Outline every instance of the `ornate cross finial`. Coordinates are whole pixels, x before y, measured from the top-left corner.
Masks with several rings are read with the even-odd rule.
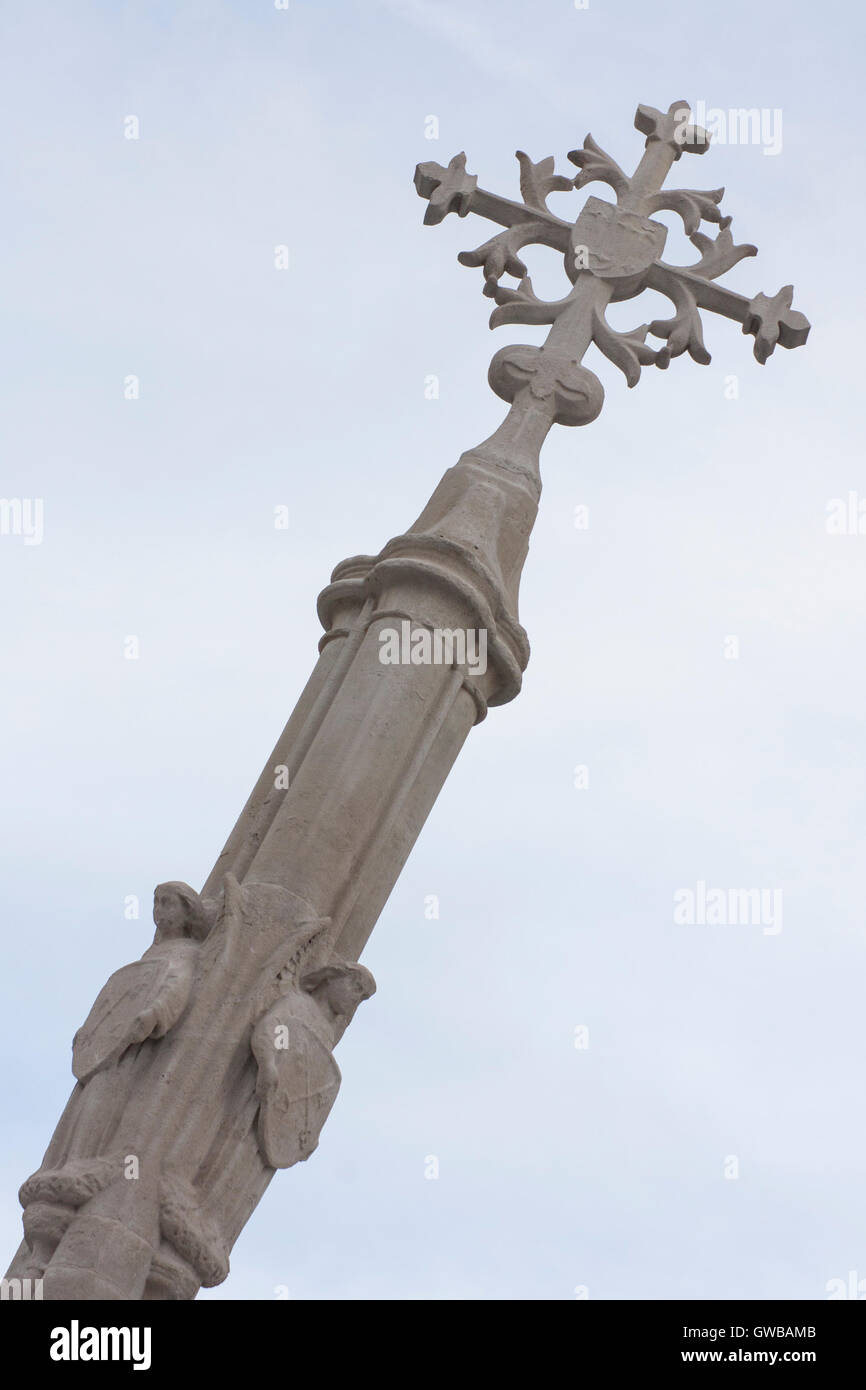
[[[553,156],[536,163],[519,150],[521,204],[477,188],[477,177],[466,172],[464,153],[455,156],[446,168],[432,162],[417,165],[414,186],[428,202],[424,223],[437,224],[451,211],[464,218],[471,211],[507,229],[457,259],[464,265],[483,268],[485,294],[497,302],[489,320],[491,328],[510,323],[552,324],[544,347],[518,346],[501,349],[492,359],[489,377],[492,388],[506,401],[526,400],[525,387],[535,408],[546,414],[550,423],[585,424],[598,416],[605,396],[599,379],[580,362],[592,342],[622,370],[630,387],[636,384],[644,364],[666,369],[672,358],[687,351],[696,362],[710,362],[702,337],[701,309],[717,312],[742,324],[744,333],[754,335],[754,356],[764,364],[778,342],[787,349],[805,344],[810,325],[803,314],[791,308],[793,286],[786,286],[772,297],[757,293],[751,300],[716,283],[717,277],[758,250],[752,244],[735,244],[730,229],[731,218],[719,212],[724,190],[663,189],[671,165],[685,153],[704,154],[710,141],[707,132],[689,123],[689,104],[675,101],[666,114],[643,104],[636,111],[634,126],[646,136],[645,153],[631,177],[587,134],[583,147],[567,155],[580,171],[574,179],[554,173]],[[519,251],[532,242],[561,251],[572,289],[563,299],[549,303],[536,295]],[[645,289],[657,290],[672,300],[674,315],[625,333],[615,332],[604,318],[607,304],[639,295]],[[686,268],[670,265],[661,260],[668,229],[650,215],[663,209],[677,212],[701,257]],[[589,196],[574,225],[551,213],[546,201],[550,192],[581,188],[593,181],[605,182],[616,192],[616,203]],[[702,220],[719,226],[714,239],[699,231]],[[520,279],[516,288],[500,284],[504,274]],[[646,342],[648,333],[664,342],[657,349]]]

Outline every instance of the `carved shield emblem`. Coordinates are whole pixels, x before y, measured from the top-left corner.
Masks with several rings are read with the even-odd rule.
[[[594,197],[589,197],[572,230],[573,270],[587,269],[601,279],[617,279],[641,274],[662,254],[668,230],[663,224]]]
[[[260,1101],[258,1132],[259,1142],[267,1162],[276,1168],[286,1168],[309,1157],[318,1144],[319,1135],[339,1090],[341,1074],[331,1052],[329,1039],[319,1009],[308,994],[296,990],[279,1000],[256,1024],[250,1041],[259,1069],[257,1091]]]
[[[139,1023],[143,1014],[160,998],[173,967],[169,957],[134,962],[123,967],[112,975],[99,994],[85,1022],[73,1040],[73,1074],[82,1082],[115,1059],[130,1043],[139,1042],[151,1031],[152,1024],[143,1031]]]

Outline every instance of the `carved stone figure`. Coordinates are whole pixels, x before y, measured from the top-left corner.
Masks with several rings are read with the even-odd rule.
[[[220,903],[203,899],[184,883],[162,883],[154,894],[155,939],[140,960],[113,973],[73,1042],[73,1069],[79,1081],[41,1167],[21,1186],[25,1240],[12,1267],[20,1277],[44,1277],[46,1296],[59,1299],[85,1287],[87,1297],[185,1299],[227,1277],[231,1245],[276,1169],[306,1159],[314,1149],[342,1079],[332,1052],[360,1003],[376,990],[369,969],[332,956],[333,924],[295,894],[271,885],[239,883],[228,873]],[[127,1242],[124,1274],[137,1267],[132,1293],[125,1292],[110,1259],[110,1235]],[[226,1126],[207,1104],[213,1086],[230,1098],[231,1123]],[[239,1040],[220,1021],[233,1008],[249,1020]],[[149,1088],[157,1092],[157,1103],[142,1107],[137,1098]],[[174,1041],[182,1023],[186,1030],[186,1051]],[[181,1055],[186,1065],[183,1081],[176,1074]]]
[[[82,1083],[119,1058],[127,1048],[150,1038],[162,1038],[179,1019],[189,1000],[199,947],[212,925],[214,903],[205,903],[193,889],[181,882],[166,882],[155,889],[153,916],[157,928],[153,944],[139,961],[119,969],[103,987],[87,1019],[73,1040],[73,1073]]]
[[[276,1168],[284,1168],[309,1157],[317,1146],[320,1132],[338,1093],[342,1075],[331,1053],[361,1002],[375,993],[375,980],[362,965],[340,962],[304,974],[297,987],[280,997],[253,1028],[251,1046],[258,1065],[256,1092],[261,1104],[257,1133],[265,1158]]]
[[[154,941],[139,961],[123,967],[110,977],[73,1041],[73,1072],[78,1081],[41,1166],[22,1186],[18,1195],[24,1209],[25,1258],[30,1277],[41,1277],[74,1213],[121,1175],[125,1154],[111,1151],[115,1131],[136,1078],[137,1044],[164,1036],[181,1017],[189,1001],[199,947],[209,932],[217,903],[203,900],[187,883],[174,881],[159,884],[154,893],[153,919],[156,927]]]

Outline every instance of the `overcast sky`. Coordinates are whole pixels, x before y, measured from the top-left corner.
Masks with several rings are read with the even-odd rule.
[[[342,557],[375,551],[414,520],[442,472],[503,418],[485,377],[493,350],[542,335],[524,327],[488,331],[481,276],[455,259],[491,234],[478,218],[423,228],[413,166],[463,151],[483,187],[518,197],[516,150],[564,159],[589,131],[629,171],[644,147],[632,123],[637,103],[764,109],[775,140],[718,145],[673,167],[671,186],[721,187],[736,239],[759,246],[724,282],[749,296],[788,285],[814,326],[808,346],[757,364],[737,325],[705,315],[709,367],[679,357],[664,374],[648,367],[635,391],[592,349],[608,397],[602,417],[583,431],[556,427],[543,451],[544,494],[520,598],[533,652],[521,695],[473,731],[363,955],[379,984],[339,1047],[343,1089],[313,1159],[277,1177],[234,1249],[230,1280],[202,1298],[575,1298],[824,1298],[830,1279],[866,1278],[864,1138],[866,535],[827,533],[828,503],[866,494],[860,377],[862,179],[857,178],[863,12],[846,4],[732,0],[722,9],[633,0],[420,0],[266,1],[59,4],[9,7],[0,23],[4,302],[1,496],[44,500],[43,543],[2,534],[3,1147],[0,1162],[0,1228],[10,1257],[21,1238],[17,1186],[37,1167],[71,1087],[70,1041],[108,975],[150,945],[149,898],[159,880],[204,881],[316,659],[315,598]],[[780,927],[675,923],[674,894],[698,887],[781,892]],[[526,252],[537,291],[558,298],[568,286],[555,252]],[[651,293],[610,313],[621,330],[671,312]],[[694,261],[694,248],[672,230],[665,259]],[[552,206],[574,218],[584,194],[558,195]],[[123,918],[130,894],[142,900],[140,921]],[[274,268],[276,245],[289,247],[289,270]]]

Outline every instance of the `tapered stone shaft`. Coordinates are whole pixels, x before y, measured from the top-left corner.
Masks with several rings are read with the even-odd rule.
[[[356,557],[338,566],[318,605],[325,632],[314,671],[200,897],[219,919],[198,949],[187,1009],[163,1038],[151,1034],[78,1084],[39,1170],[24,1187],[26,1237],[9,1272],[10,1277],[42,1277],[45,1299],[187,1298],[225,1277],[231,1247],[269,1183],[287,1145],[263,1133],[262,1057],[249,1042],[261,1019],[329,972],[352,970],[463,742],[489,705],[514,698],[528,657],[527,640],[517,618],[517,589],[539,498],[538,449],[552,421],[524,390],[503,428],[448,471],[416,524],[375,557]],[[482,634],[486,661],[384,662],[383,633],[444,633],[449,651],[457,634]],[[287,1151],[291,1162],[313,1150],[325,1114],[309,1116],[332,1080],[309,1066],[284,1089],[300,1140]],[[347,1005],[324,1044],[330,1047],[352,1013],[356,998]],[[104,1013],[121,1008],[109,982]],[[147,981],[131,985],[147,997]]]
[[[203,891],[215,891],[222,874],[229,870],[244,881],[278,883],[301,894],[335,923],[335,950],[345,958],[357,959],[466,736],[490,703],[502,703],[517,693],[529,650],[516,610],[517,587],[541,488],[534,462],[487,446],[466,454],[445,477],[413,529],[389,543],[379,557],[358,557],[338,566],[318,605],[326,631],[315,671]],[[383,664],[382,634],[406,623],[432,632],[485,634],[487,670],[474,674],[457,664]],[[288,787],[276,788],[281,767],[287,768]]]

